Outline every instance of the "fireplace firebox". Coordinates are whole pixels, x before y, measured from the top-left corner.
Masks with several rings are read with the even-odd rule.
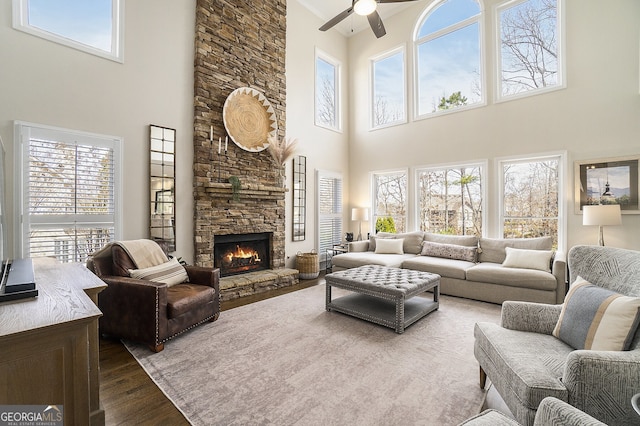
[[[272,233],[250,233],[246,234],[240,234],[218,235],[214,236],[214,267],[219,268],[221,277],[251,272],[267,269],[270,269],[270,258]]]

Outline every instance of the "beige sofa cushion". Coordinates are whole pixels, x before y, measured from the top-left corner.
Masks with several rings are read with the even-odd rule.
[[[546,290],[556,290],[557,284],[555,276],[549,273],[538,270],[528,269],[509,268],[496,263],[485,262],[479,263],[472,267],[466,270],[466,279],[472,281],[509,285],[507,286]]]
[[[521,249],[536,250],[552,250],[552,237],[540,237],[539,238],[505,239],[480,238],[479,243],[480,247],[478,261],[482,262],[503,263],[506,257],[506,252],[505,248],[509,247]]]
[[[433,242],[443,244],[454,244],[469,247],[476,247],[478,244],[478,237],[474,236],[468,236],[448,235],[429,233],[424,233],[424,241]]]
[[[333,256],[331,265],[343,268],[352,268],[371,264],[399,268],[405,260],[417,257],[413,254],[378,254],[369,251],[365,252],[351,252]]]
[[[370,236],[369,251],[376,251],[376,239],[380,238],[385,239],[404,239],[403,246],[403,250],[405,254],[419,254],[421,250],[424,233],[420,231],[414,231],[416,232],[401,233],[397,234],[384,232],[379,232],[374,236]]]
[[[404,261],[402,265],[403,268],[426,272],[435,273],[443,277],[454,278],[465,280],[466,275],[466,270],[475,265],[475,263],[461,260],[450,259],[426,256],[418,256]]]

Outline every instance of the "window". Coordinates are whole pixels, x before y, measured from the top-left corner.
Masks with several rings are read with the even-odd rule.
[[[434,113],[483,102],[481,44],[481,10],[476,0],[449,0],[435,3],[435,7],[426,10],[423,20],[419,20],[415,37],[416,49],[417,81],[416,111],[418,118]]]
[[[24,257],[53,256],[64,262],[83,262],[91,252],[120,237],[120,150],[121,140],[110,137],[88,134],[16,122],[16,133],[19,137],[21,149],[16,150],[16,160],[21,178],[15,181],[20,186],[16,191],[20,198],[18,219],[20,234],[17,241],[19,253]]]
[[[418,203],[418,224],[421,231],[433,233],[459,235],[471,235],[482,236],[483,222],[483,183],[485,166],[481,164],[465,165],[423,169],[417,171]]]
[[[534,158],[503,160],[499,161],[501,184],[501,219],[502,237],[507,238],[526,238],[546,236],[553,237],[553,248],[564,247],[564,222],[559,219],[563,216],[561,202],[562,198],[564,155],[553,155]]]
[[[399,233],[407,231],[407,200],[408,180],[406,171],[392,171],[390,172],[374,172],[372,177],[373,203],[373,210],[372,219],[374,226],[374,230],[379,230],[381,226],[386,226],[386,230]]]
[[[497,8],[497,19],[499,31],[498,65],[499,87],[498,98],[506,98],[521,94],[535,94],[546,89],[555,89],[563,86],[561,67],[562,60],[561,55],[559,0],[513,0]]]
[[[13,0],[13,28],[80,50],[120,62],[123,62],[123,28],[124,0]]]
[[[317,49],[316,52],[315,100],[315,125],[335,130],[340,130],[340,109],[339,105],[340,93],[340,63]]]
[[[405,95],[406,91],[405,76],[405,55],[404,48],[399,48],[377,58],[371,59],[372,79],[372,128],[378,128],[400,123],[406,122],[406,106]]]
[[[324,260],[327,248],[328,249],[342,241],[343,227],[342,192],[342,176],[336,173],[317,171],[317,182],[318,240],[318,252]]]

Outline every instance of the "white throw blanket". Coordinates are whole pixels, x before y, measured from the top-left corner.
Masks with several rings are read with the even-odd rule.
[[[104,247],[93,254],[92,257],[97,258],[111,255],[111,249],[114,244],[117,244],[127,252],[138,269],[146,268],[162,264],[168,262],[168,258],[157,243],[151,240],[145,239],[140,239],[136,240],[118,241],[108,244]]]

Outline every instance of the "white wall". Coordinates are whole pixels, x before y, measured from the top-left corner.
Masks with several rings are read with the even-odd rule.
[[[369,29],[359,33],[349,39],[349,66],[351,71],[350,150],[351,204],[370,205],[370,171],[411,167],[410,177],[417,166],[487,159],[489,163],[489,180],[495,182],[495,159],[500,157],[562,151],[567,151],[568,178],[565,200],[568,224],[568,246],[597,243],[597,228],[582,226],[582,216],[574,213],[573,202],[574,187],[573,174],[574,161],[630,155],[640,155],[640,106],[639,79],[640,2],[636,0],[616,0],[605,2],[566,0],[566,89],[498,104],[493,102],[494,80],[492,38],[485,37],[484,48],[489,58],[486,78],[489,103],[483,107],[436,117],[375,131],[369,131],[369,58],[405,43],[407,47],[409,93],[413,87],[411,35],[420,14],[430,2],[422,1],[397,15],[385,20],[387,35],[377,41]],[[640,250],[640,215],[623,215],[623,226],[605,228],[605,238],[608,245]],[[497,190],[495,184],[490,184],[488,201],[489,219],[488,236],[497,236]],[[498,0],[485,0],[485,32],[490,35],[494,26],[491,13]],[[414,116],[410,101],[409,117]]]
[[[350,127],[348,121],[348,68],[347,40],[336,31],[322,32],[316,30],[324,23],[295,0],[288,0],[287,5],[287,34],[286,69],[287,89],[286,128],[287,136],[299,139],[296,155],[307,156],[307,230],[305,242],[291,242],[291,191],[287,195],[286,222],[288,267],[294,267],[296,252],[308,252],[316,247],[315,210],[316,201],[315,170],[342,172],[344,181],[345,221],[345,231],[350,228],[346,210],[349,197],[348,186],[348,156],[349,152],[348,139]],[[314,126],[314,95],[315,51],[316,47],[342,62],[342,103],[345,107],[342,112],[343,132],[337,132]],[[291,160],[287,165],[287,186],[291,189]]]
[[[192,195],[193,133],[193,77],[195,1],[135,0],[126,2],[124,65],[51,42],[13,29],[11,22],[11,1],[0,2],[0,117],[0,133],[6,149],[7,200],[12,201],[14,180],[13,155],[13,119],[96,133],[123,137],[123,192],[124,216],[123,239],[148,238],[149,228],[149,156],[148,125],[153,124],[177,129],[177,255],[189,260],[193,258],[193,199]]]

